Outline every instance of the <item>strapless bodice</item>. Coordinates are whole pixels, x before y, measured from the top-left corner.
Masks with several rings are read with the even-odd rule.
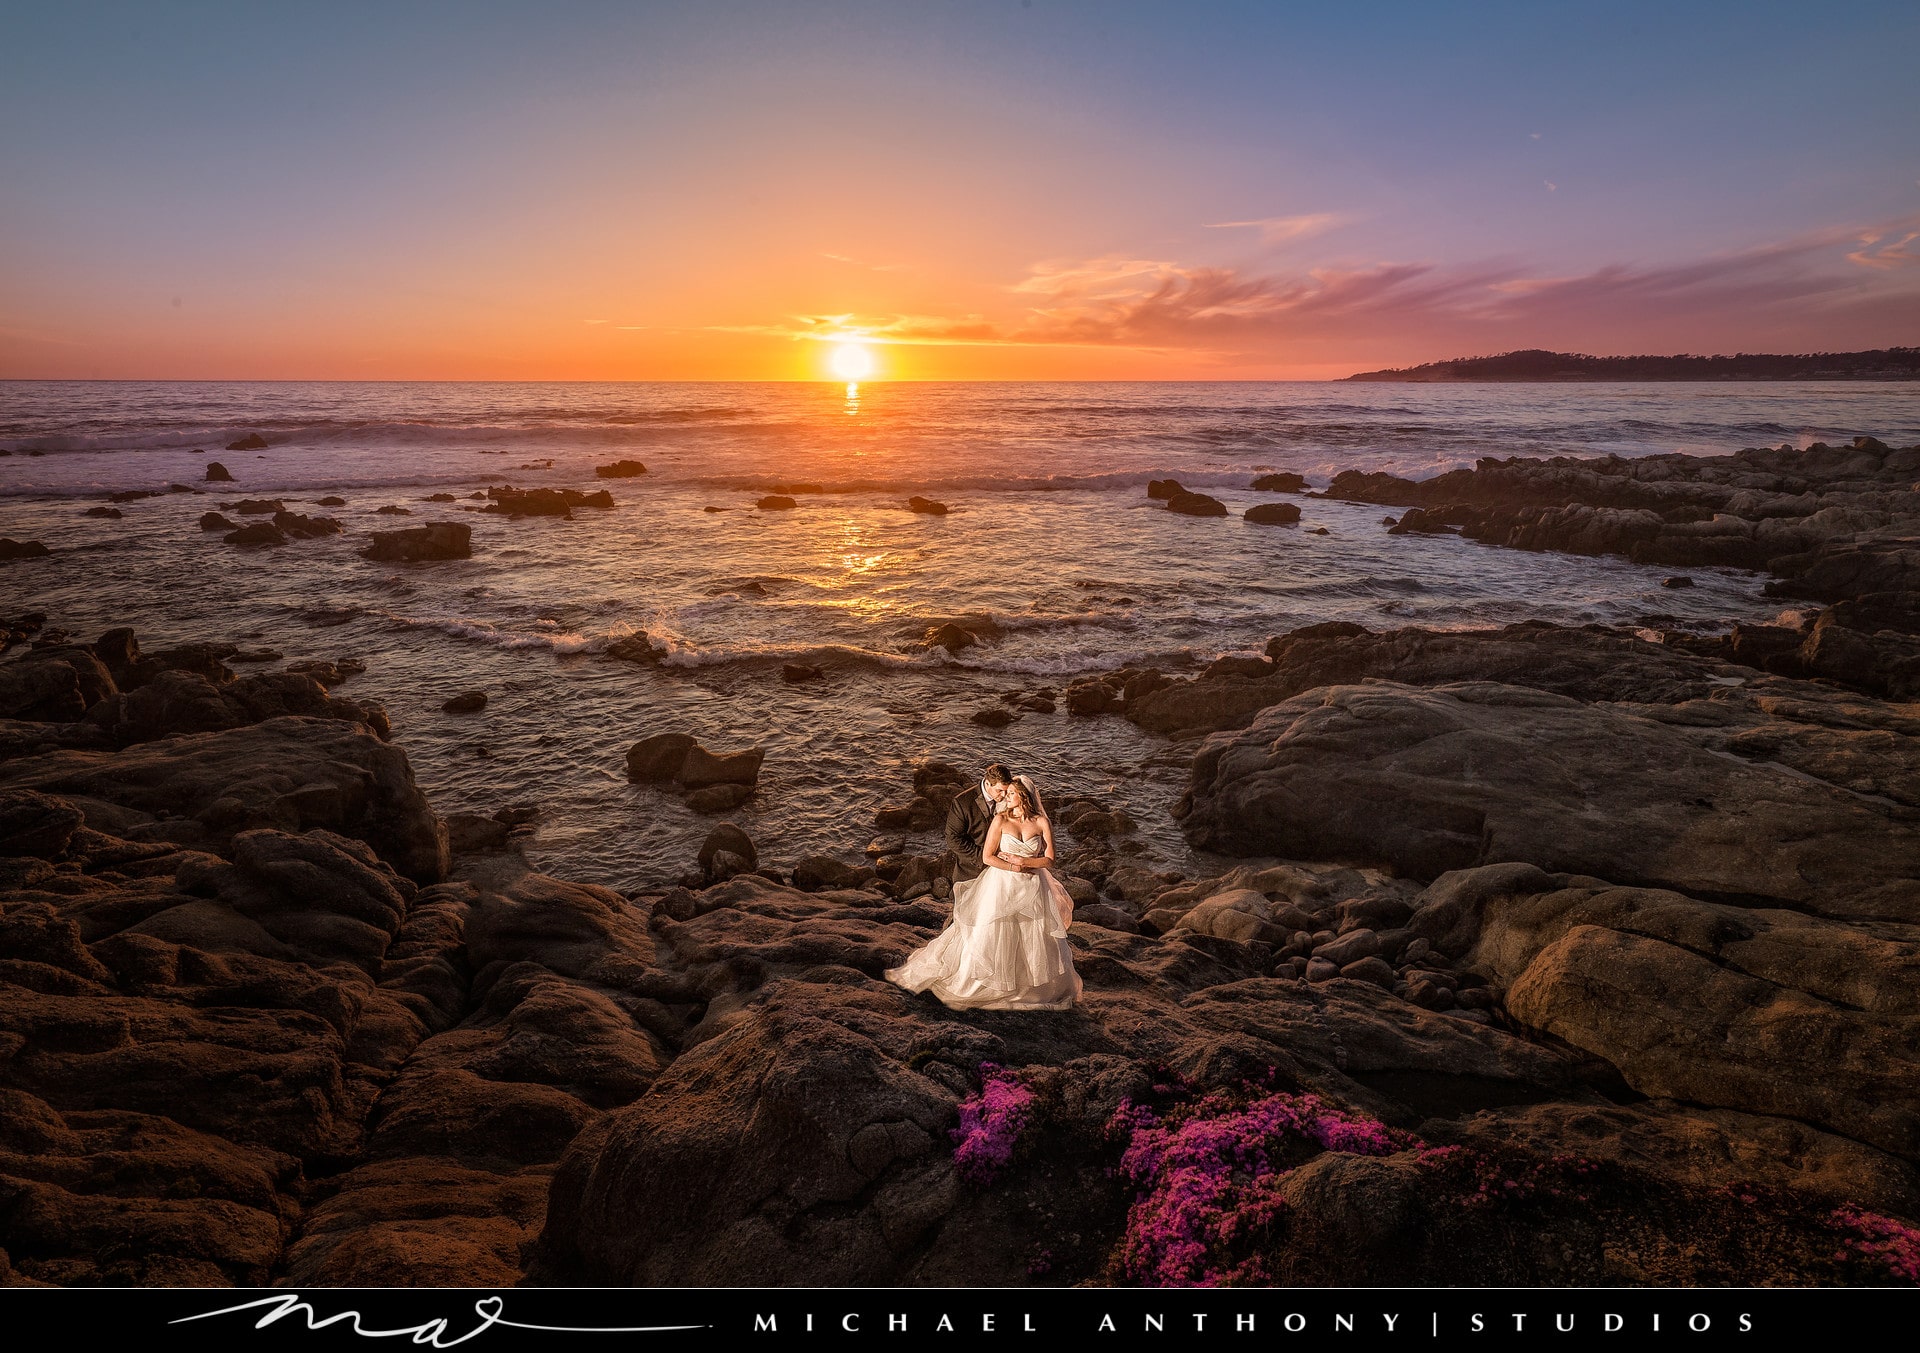
[[[1011,834],[1002,832],[1000,848],[1004,853],[1029,857],[1035,857],[1044,852],[1045,846],[1044,837],[1035,837],[1029,840],[1024,840]]]

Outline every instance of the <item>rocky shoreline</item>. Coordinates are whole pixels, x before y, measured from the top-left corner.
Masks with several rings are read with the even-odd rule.
[[[231,644],[144,653],[125,629],[83,644],[30,620],[11,627],[0,687],[0,1282],[82,1284],[1070,1284],[1074,1283],[1877,1284],[1920,1281],[1920,710],[1912,679],[1908,454],[1862,447],[1835,458],[1805,514],[1732,515],[1811,564],[1781,581],[1826,589],[1818,613],[1725,636],[1536,623],[1472,632],[1313,625],[1188,677],[1135,668],[1066,687],[1069,715],[1128,718],[1192,757],[1191,785],[1174,810],[1191,841],[1240,862],[1215,877],[1181,877],[1128,849],[1131,820],[1097,798],[1055,795],[1086,1003],[1065,1015],[950,1011],[879,976],[945,924],[949,863],[886,835],[926,821],[966,773],[922,764],[910,800],[882,807],[864,864],[810,854],[778,867],[732,822],[716,825],[680,887],[630,894],[533,873],[514,847],[515,819],[443,819],[425,799],[380,707],[333,694],[339,670],[236,676]],[[1628,474],[1598,463],[1471,471],[1425,501],[1509,513],[1652,513],[1651,547],[1682,522],[1640,505],[1576,503],[1574,494],[1672,495],[1674,516],[1763,491],[1692,469]],[[738,802],[760,762],[667,735],[635,744],[632,776]]]

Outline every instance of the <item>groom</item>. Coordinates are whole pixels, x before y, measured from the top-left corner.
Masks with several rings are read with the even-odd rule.
[[[974,880],[983,870],[982,852],[992,819],[1004,804],[1014,774],[1003,765],[996,763],[985,768],[980,783],[956,793],[951,802],[945,824],[945,843],[954,860],[954,883]]]

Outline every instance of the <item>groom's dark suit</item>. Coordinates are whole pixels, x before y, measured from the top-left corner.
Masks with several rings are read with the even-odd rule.
[[[977,783],[955,794],[949,807],[944,830],[945,842],[955,861],[953,881],[958,882],[975,879],[984,868],[982,853],[993,814]]]

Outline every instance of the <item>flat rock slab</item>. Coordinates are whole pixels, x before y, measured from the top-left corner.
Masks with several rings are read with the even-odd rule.
[[[1424,880],[1450,870],[1506,861],[1702,896],[1764,901],[1830,916],[1920,921],[1920,829],[1913,811],[1804,776],[1697,746],[1662,723],[1536,690],[1479,681],[1423,688],[1379,682],[1317,689],[1268,708],[1243,732],[1215,734],[1195,757],[1185,831],[1194,844],[1224,853],[1379,863]]]

